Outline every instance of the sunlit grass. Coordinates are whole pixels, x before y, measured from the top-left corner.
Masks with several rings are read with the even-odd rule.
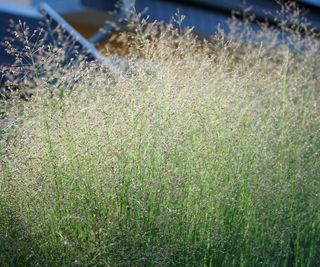
[[[310,50],[301,55],[283,46],[271,49],[223,41],[217,37],[212,43],[200,45],[189,33],[178,33],[170,29],[162,35],[153,35],[156,41],[143,35],[132,39],[128,57],[132,59],[129,70],[123,77],[115,77],[97,66],[83,66],[79,80],[68,97],[51,94],[57,88],[41,81],[31,101],[25,105],[18,135],[9,141],[1,161],[0,178],[0,261],[6,266],[74,266],[316,266],[320,264],[320,179],[319,78],[316,57]]]

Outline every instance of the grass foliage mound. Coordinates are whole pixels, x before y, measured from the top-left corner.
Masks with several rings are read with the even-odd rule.
[[[295,42],[301,49],[279,43],[275,46],[226,39],[219,34],[207,42],[199,41],[188,31],[154,25],[142,25],[135,33],[124,36],[131,42],[127,49],[128,66],[122,74],[112,72],[96,64],[79,63],[76,67],[60,66],[53,72],[60,83],[49,83],[51,77],[37,77],[32,99],[23,105],[23,114],[17,115],[18,126],[15,135],[7,141],[1,156],[0,183],[0,266],[311,266],[320,266],[320,160],[319,66],[318,41],[310,38],[305,46],[304,39]],[[67,81],[75,81],[71,88]]]

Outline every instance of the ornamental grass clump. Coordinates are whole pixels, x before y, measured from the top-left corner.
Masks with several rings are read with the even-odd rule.
[[[302,51],[277,42],[277,46],[228,38],[219,34],[206,41],[197,39],[190,31],[169,26],[132,22],[136,31],[122,35],[123,40],[130,40],[126,54],[127,65],[121,76],[98,64],[81,62],[76,68],[58,72],[57,80],[66,81],[71,77],[75,83],[50,83],[45,81],[51,77],[40,77],[31,100],[23,104],[23,113],[16,117],[19,125],[16,135],[7,141],[5,151],[1,157],[0,182],[0,262],[2,266],[273,266],[320,266],[320,170],[319,55],[319,40],[306,36],[310,41]],[[68,93],[61,96],[61,86]],[[261,34],[265,43],[269,35]]]

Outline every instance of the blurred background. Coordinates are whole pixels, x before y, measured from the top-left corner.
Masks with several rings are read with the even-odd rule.
[[[177,11],[186,16],[182,26],[185,27],[193,27],[195,33],[201,36],[207,36],[213,34],[216,30],[218,25],[226,32],[228,32],[227,22],[233,14],[241,20],[244,9],[249,14],[253,15],[254,19],[251,23],[253,27],[260,22],[268,21],[269,25],[277,27],[274,18],[280,7],[279,2],[272,0],[162,0],[124,0],[120,1],[110,0],[49,0],[45,1],[37,0],[0,0],[0,41],[3,42],[8,34],[9,19],[16,20],[26,21],[32,30],[38,27],[39,21],[43,20],[43,13],[40,9],[47,9],[48,5],[56,14],[52,15],[58,23],[65,22],[70,24],[69,31],[75,29],[74,33],[84,47],[91,47],[108,41],[112,35],[123,29],[123,22],[129,15],[132,6],[138,13],[142,12],[144,17],[148,17],[150,21],[160,21],[169,22]],[[307,18],[318,31],[320,30],[320,0],[301,0],[296,2],[303,11],[303,15]],[[6,54],[2,46],[0,52],[0,63],[6,63],[13,61]],[[110,23],[106,25],[106,21],[113,21],[118,27],[113,26]],[[43,2],[48,4],[39,9]],[[98,30],[104,26],[104,31]],[[82,35],[85,39],[80,39]]]

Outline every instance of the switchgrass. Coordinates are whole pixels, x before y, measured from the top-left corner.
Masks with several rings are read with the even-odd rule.
[[[283,45],[270,48],[226,40],[218,35],[209,42],[199,42],[191,33],[169,27],[145,26],[138,28],[137,34],[126,36],[130,41],[127,58],[129,62],[125,73],[120,78],[99,65],[82,63],[76,70],[63,72],[63,66],[59,71],[62,80],[77,76],[77,82],[67,96],[61,96],[61,90],[70,90],[61,84],[47,83],[43,77],[39,79],[31,101],[25,104],[17,136],[9,140],[1,160],[0,179],[0,262],[2,266],[261,266],[320,266],[320,162],[319,65],[319,55],[315,50],[318,40],[308,50],[297,52]]]

